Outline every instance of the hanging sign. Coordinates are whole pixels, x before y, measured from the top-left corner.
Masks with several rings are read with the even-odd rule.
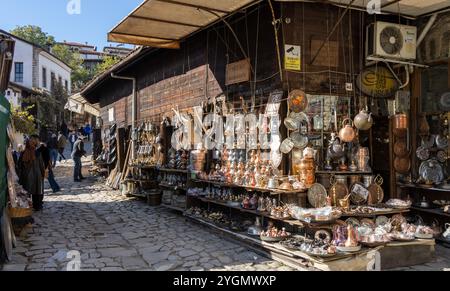
[[[292,45],[287,45],[289,44],[285,45],[285,62],[284,60],[286,70],[299,71],[301,71],[301,48],[300,46]]]
[[[386,98],[393,97],[398,90],[400,85],[396,78],[389,69],[384,66],[375,66],[364,69],[358,77],[356,82],[358,87],[365,95],[370,96],[376,98]]]
[[[251,75],[251,70],[250,61],[249,59],[245,59],[234,63],[231,63],[226,66],[226,78],[225,85],[230,85],[250,81]]]

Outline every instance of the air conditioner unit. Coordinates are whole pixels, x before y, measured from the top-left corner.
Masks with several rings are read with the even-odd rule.
[[[367,26],[366,43],[366,57],[377,57],[396,60],[405,60],[410,61],[416,59],[417,43],[417,27],[384,22],[376,22]]]

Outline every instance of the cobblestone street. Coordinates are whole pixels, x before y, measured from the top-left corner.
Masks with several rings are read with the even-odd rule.
[[[46,192],[44,210],[34,215],[35,223],[26,236],[18,239],[13,260],[4,266],[4,270],[47,270],[51,271],[66,270],[70,260],[66,258],[68,251],[78,251],[81,255],[81,270],[111,271],[122,270],[193,270],[197,271],[208,270],[242,270],[257,271],[272,270],[285,271],[292,269],[277,262],[263,257],[235,243],[225,240],[207,229],[187,220],[178,214],[161,207],[151,208],[141,201],[121,196],[119,192],[108,190],[94,178],[89,178],[85,182],[76,184],[72,183],[70,163],[63,163],[56,170],[57,178],[63,190],[57,195]],[[442,256],[434,263],[405,269],[410,270],[440,270],[450,266],[450,252],[438,247],[438,255]]]

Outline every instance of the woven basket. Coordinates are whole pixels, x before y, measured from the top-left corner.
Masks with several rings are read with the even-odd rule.
[[[32,216],[33,212],[32,208],[14,208],[10,207],[8,208],[9,216],[12,218],[21,218],[28,217]]]

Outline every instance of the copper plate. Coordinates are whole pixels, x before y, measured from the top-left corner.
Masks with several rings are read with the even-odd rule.
[[[374,183],[370,185],[368,189],[369,193],[368,202],[369,205],[375,205],[381,203],[383,203],[382,202],[384,198],[384,191],[382,187],[379,185]]]
[[[327,192],[326,188],[322,185],[317,183],[312,185],[310,189],[308,191],[308,200],[311,205],[315,208],[321,208],[326,206],[327,204]]]
[[[307,108],[308,104],[307,96],[306,95],[304,91],[298,90],[293,90],[289,95],[288,99],[289,107],[293,112],[298,113],[299,113],[303,111]]]
[[[339,206],[339,200],[343,199],[347,196],[349,191],[347,187],[347,186],[342,183],[337,183],[331,187],[329,191],[329,195],[331,198],[334,207],[335,206]]]
[[[406,141],[400,140],[394,144],[394,152],[396,156],[401,157],[407,157],[409,154]]]
[[[361,205],[366,203],[369,196],[369,193],[362,183],[355,183],[352,187],[350,193],[351,193],[350,200],[356,205]],[[367,195],[367,197],[364,196]]]

